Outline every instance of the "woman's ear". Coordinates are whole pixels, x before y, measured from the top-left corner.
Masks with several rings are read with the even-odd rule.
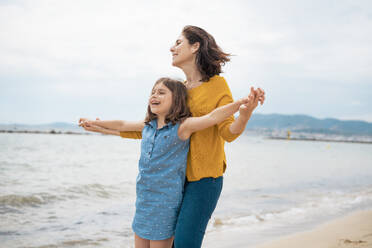
[[[195,53],[199,50],[200,46],[200,43],[198,42],[194,42],[196,43],[192,44],[191,48],[192,50],[193,55]]]

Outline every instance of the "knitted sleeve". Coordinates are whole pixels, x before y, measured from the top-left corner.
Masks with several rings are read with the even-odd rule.
[[[233,115],[218,124],[219,135],[226,141],[229,142],[235,141],[234,140],[241,135],[241,133],[237,134],[234,134],[230,132],[230,126],[234,121],[235,119]],[[220,95],[219,94],[219,99],[216,108],[233,102],[235,100],[233,100],[231,92],[225,80],[223,80],[222,85],[222,89],[223,89]]]
[[[138,131],[120,131],[120,136],[123,138],[138,139],[142,139],[142,132]]]

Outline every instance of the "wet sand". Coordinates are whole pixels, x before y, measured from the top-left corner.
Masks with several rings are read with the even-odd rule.
[[[372,248],[372,210],[356,212],[321,225],[311,230],[299,233],[297,233],[258,245],[252,247],[257,248],[360,248]],[[245,234],[244,230],[239,230],[237,231],[232,231],[216,232],[207,234],[203,243],[203,247],[210,248],[249,247],[253,246],[248,246],[244,234]]]

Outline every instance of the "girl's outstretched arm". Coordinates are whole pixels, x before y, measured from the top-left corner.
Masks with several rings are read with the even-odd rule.
[[[92,125],[100,127],[107,129],[119,131],[142,131],[145,125],[144,121],[133,121],[113,120],[105,120],[107,121],[99,120],[89,120],[85,118],[80,118],[79,123],[79,125],[85,127],[83,126],[89,125],[87,126],[92,126]]]
[[[86,125],[82,127],[87,131],[97,132],[100,133],[104,134],[115,135],[120,136],[120,131],[112,130],[100,127],[101,126],[89,125],[91,126]]]
[[[254,96],[254,101],[252,102],[254,103],[249,106],[242,106],[239,110],[239,115],[235,120],[230,126],[229,129],[232,134],[239,134],[243,132],[246,127],[249,120],[254,110],[257,106],[259,101],[261,105],[264,103],[265,99],[265,92],[260,87],[256,90],[254,90],[252,86],[251,88],[251,94],[249,94]]]
[[[243,104],[249,106],[253,104],[254,99],[251,94],[247,97],[239,100],[229,104],[222,106],[203,116],[199,117],[192,117],[188,118],[183,122],[182,122],[178,131],[178,135],[180,139],[185,140],[189,138],[193,132],[199,131],[209,127],[217,124],[223,121],[230,116],[237,112],[242,105]]]

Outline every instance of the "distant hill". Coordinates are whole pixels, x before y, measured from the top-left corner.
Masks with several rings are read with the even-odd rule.
[[[272,131],[289,130],[292,132],[315,133],[333,134],[348,135],[372,135],[372,123],[367,122],[363,121],[345,121],[331,118],[323,119],[318,119],[310,116],[304,115],[293,115],[271,114],[253,114],[247,126],[247,130],[251,130]]]
[[[325,119],[319,119],[305,115],[294,115],[272,114],[253,114],[246,128],[248,130],[269,133],[276,131],[286,131],[306,133],[332,134],[347,135],[365,135],[372,136],[372,123],[361,121],[346,121],[329,118]],[[84,130],[76,124],[60,122],[53,123],[43,124],[38,125],[16,124],[0,124],[0,130],[29,130],[48,131],[52,130],[65,132],[67,131],[80,132],[84,132]]]

